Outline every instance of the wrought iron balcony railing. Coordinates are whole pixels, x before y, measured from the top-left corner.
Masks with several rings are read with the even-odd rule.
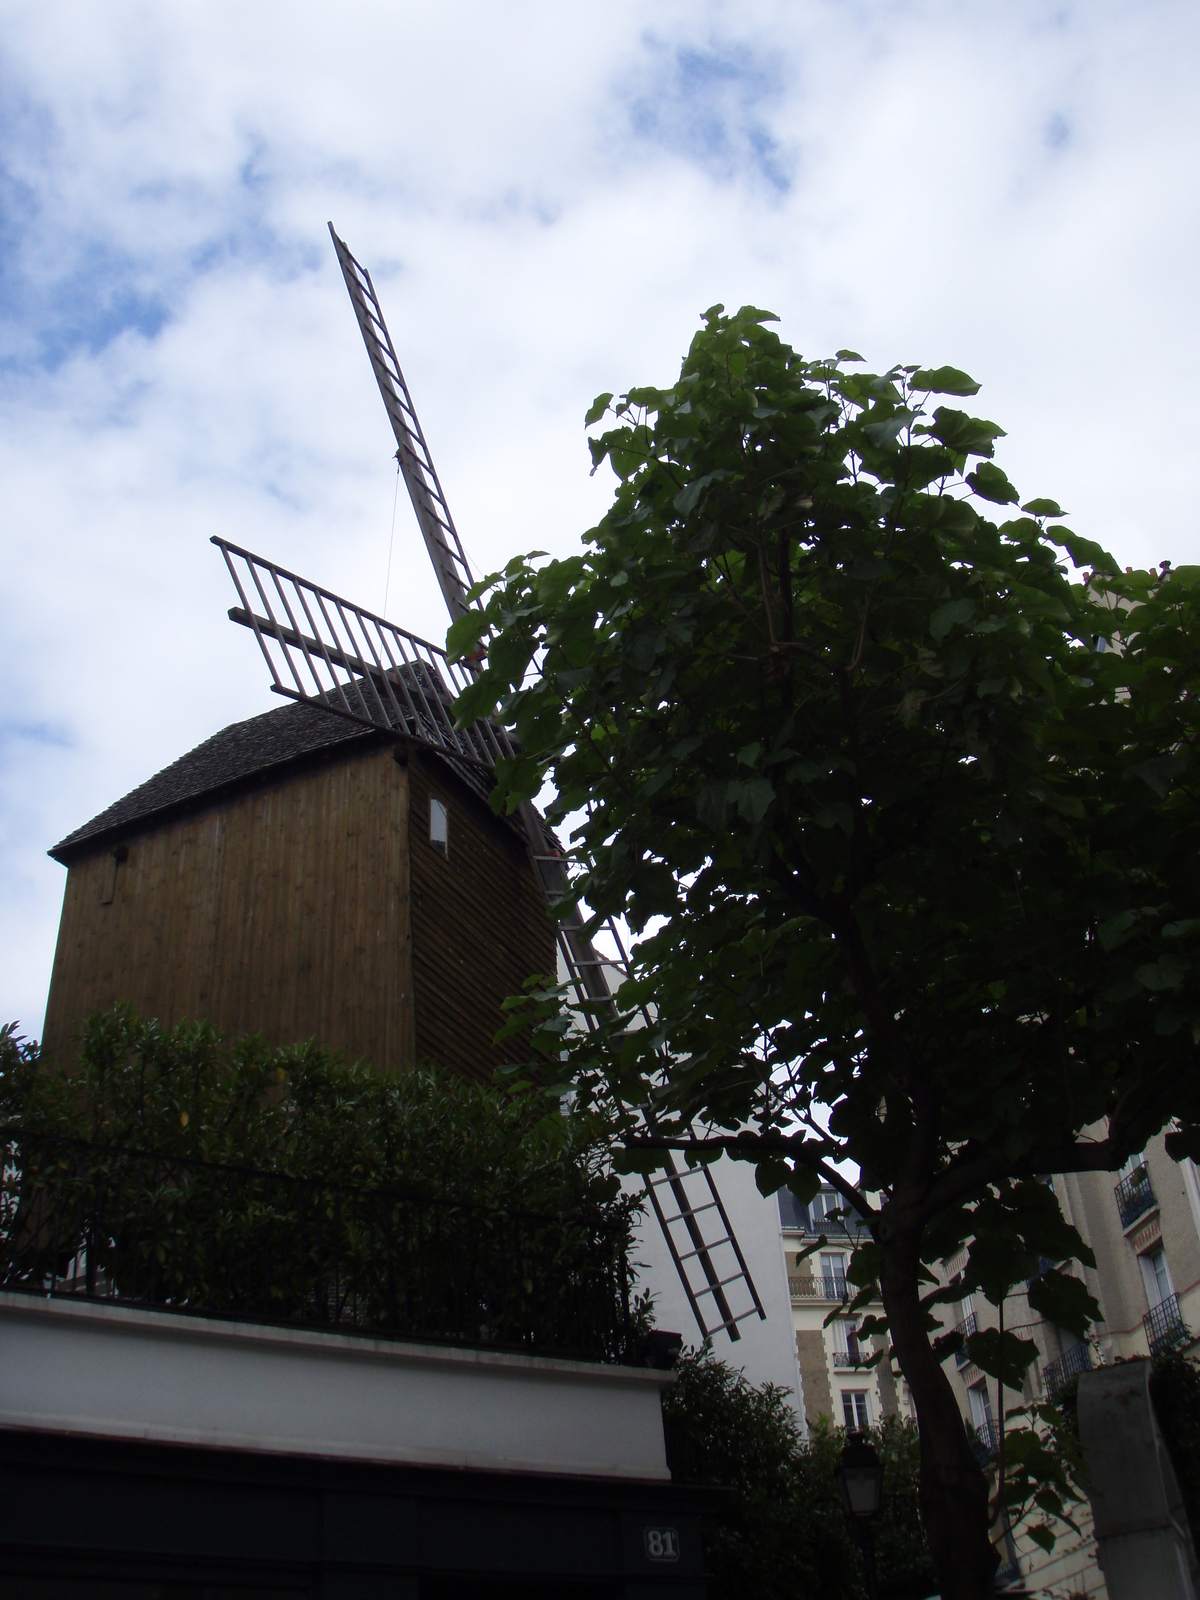
[[[972,1429],[972,1447],[977,1461],[982,1467],[997,1452],[998,1444],[995,1427],[991,1422],[986,1421],[974,1425]]]
[[[1092,1365],[1090,1346],[1084,1342],[1065,1352],[1061,1357],[1043,1367],[1042,1372],[1043,1385],[1050,1397],[1056,1400],[1072,1376],[1091,1370]]]
[[[0,1288],[42,1296],[82,1296],[182,1313],[304,1326],[341,1333],[498,1347],[611,1362],[632,1358],[628,1266],[622,1232],[582,1217],[521,1213],[412,1193],[361,1189],[0,1128]]]
[[[831,1240],[843,1238],[853,1243],[870,1236],[869,1224],[839,1198],[826,1197],[827,1203],[831,1203],[831,1214],[824,1212],[818,1202],[813,1202],[807,1210],[807,1225],[803,1230],[814,1236],[824,1234]]]
[[[1119,1182],[1114,1191],[1122,1226],[1125,1230],[1156,1205],[1157,1201],[1150,1180],[1147,1167],[1143,1164]]]
[[[1173,1292],[1143,1317],[1143,1323],[1151,1355],[1158,1355],[1184,1342],[1190,1337],[1180,1311],[1177,1297]]]
[[[836,1350],[833,1354],[833,1364],[835,1368],[856,1368],[866,1365],[870,1358],[870,1353],[861,1347],[855,1338],[851,1337],[848,1340],[848,1347],[846,1351]]]
[[[976,1315],[972,1312],[956,1325],[956,1332],[962,1337],[963,1343],[955,1352],[956,1367],[960,1370],[971,1363],[971,1357],[966,1346],[966,1340],[977,1331]]]
[[[789,1288],[792,1298],[814,1298],[843,1303],[849,1296],[849,1288],[844,1276],[789,1274]]]

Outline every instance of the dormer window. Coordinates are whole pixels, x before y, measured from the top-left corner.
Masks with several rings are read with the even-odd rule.
[[[430,842],[439,854],[448,859],[448,810],[443,801],[430,797]]]

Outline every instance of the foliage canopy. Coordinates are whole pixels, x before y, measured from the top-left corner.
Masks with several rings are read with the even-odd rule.
[[[348,1063],[312,1042],[276,1050],[259,1035],[229,1038],[204,1021],[167,1028],[122,1006],[86,1018],[75,1062],[50,1063],[10,1025],[0,1029],[0,1126],[257,1170],[363,1189],[393,1188],[477,1205],[562,1215],[586,1209],[614,1224],[628,1218],[629,1206],[608,1166],[605,1132],[585,1110],[545,1115],[540,1104],[431,1069],[385,1074],[365,1062]]]
[[[1021,497],[992,457],[1001,428],[956,406],[979,386],[951,367],[860,373],[852,351],[825,362],[801,359],[752,307],[731,315],[709,310],[673,387],[599,396],[587,422],[609,421],[590,448],[618,477],[613,505],[576,556],[518,559],[479,586],[484,608],[451,629],[451,649],[464,656],[487,638],[487,667],[458,706],[463,719],[492,713],[516,728],[523,750],[502,772],[497,801],[511,806],[552,783],[556,817],[573,819],[574,893],[598,916],[623,915],[638,934],[634,978],[593,1034],[571,1033],[555,994],[535,996],[544,1033],[579,1088],[622,1109],[631,1161],[696,1128],[704,1146],[755,1161],[764,1193],[787,1183],[806,1199],[825,1178],[869,1220],[873,1237],[851,1269],[855,1283],[881,1282],[888,1328],[930,1440],[925,1492],[972,1477],[918,1292],[927,1264],[970,1243],[965,1285],[997,1302],[1045,1258],[1088,1257],[1040,1179],[1047,1172],[1114,1168],[1172,1120],[1171,1151],[1200,1153],[1200,835],[1196,790],[1198,569],[1129,574],[1066,526],[1054,501]],[[1076,1276],[1050,1270],[1030,1290],[1037,1310],[1080,1331],[1094,1308]],[[978,1334],[972,1356],[1015,1388],[1035,1352],[1028,1340]],[[653,1137],[636,1118],[648,1098],[658,1113]],[[982,1593],[979,1571],[945,1593]],[[654,1026],[630,1027],[644,1005]]]

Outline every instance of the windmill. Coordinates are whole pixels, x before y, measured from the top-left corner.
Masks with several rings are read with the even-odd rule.
[[[486,720],[456,728],[452,702],[471,680],[471,669],[449,661],[443,650],[369,611],[220,537],[216,537],[240,600],[229,618],[253,631],[270,671],[275,693],[430,748],[466,777],[489,782],[497,759],[514,754],[506,730]],[[722,1331],[733,1341],[740,1339],[739,1323],[766,1315],[712,1173],[706,1164],[687,1169],[666,1152],[663,1172],[645,1179],[648,1198],[702,1337]],[[466,614],[474,581],[370,277],[329,224],[330,234],[397,445],[396,458],[451,621]],[[556,914],[558,948],[569,986],[592,1027],[596,1005],[613,1005],[608,975],[628,976],[629,961],[618,929],[611,919],[604,925],[613,953],[600,956],[577,908]],[[563,857],[554,835],[532,804],[525,801],[518,810],[534,876],[551,906],[562,901],[568,886]]]

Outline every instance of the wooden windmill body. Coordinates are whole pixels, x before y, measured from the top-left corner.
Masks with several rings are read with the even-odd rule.
[[[70,871],[45,1027],[47,1048],[60,1051],[86,1010],[122,999],[166,1020],[207,1015],[226,1031],[262,1031],[282,1044],[307,1036],[390,1069],[426,1058],[488,1080],[506,1052],[494,1044],[502,1000],[557,965],[579,1000],[606,1005],[628,965],[618,929],[609,923],[604,953],[594,948],[578,911],[547,915],[568,886],[558,843],[528,802],[511,821],[495,817],[487,803],[497,760],[513,753],[506,729],[488,721],[458,729],[451,706],[471,675],[440,648],[239,546],[215,537],[238,594],[230,619],[253,631],[272,675],[272,689],[295,704],[221,733],[54,848]],[[709,1167],[689,1168],[667,1155],[664,1170],[645,1186],[672,1265],[701,1334],[740,1338],[739,1324],[766,1315]],[[397,443],[397,459],[451,619],[464,615],[473,580],[371,281],[330,225],[331,236]]]
[[[431,1061],[486,1082],[513,1054],[493,1044],[502,1003],[531,974],[555,969],[555,937],[519,831],[490,812],[485,784],[463,763],[456,769],[422,743],[409,743],[304,705],[292,705],[222,730],[52,849],[69,871],[42,1042],[48,1060],[67,1060],[82,1017],[122,1000],[166,1024],[203,1016],[228,1033],[260,1032],[277,1045],[315,1038],[351,1060],[364,1057],[387,1071]]]

